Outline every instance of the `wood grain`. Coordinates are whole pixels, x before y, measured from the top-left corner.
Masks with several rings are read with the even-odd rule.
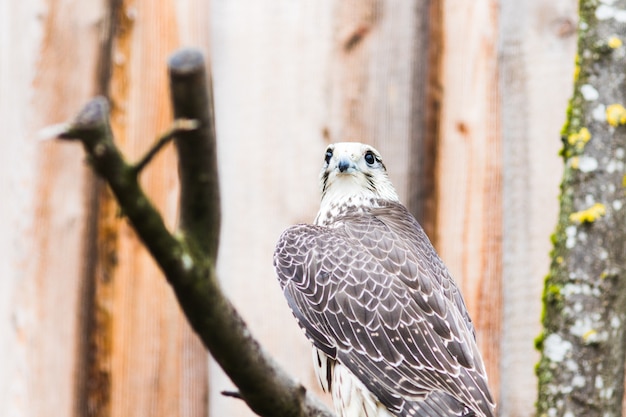
[[[82,160],[82,150],[78,147],[38,141],[37,133],[42,127],[68,119],[93,92],[99,21],[103,10],[96,2],[54,1],[44,5],[38,2],[10,2],[3,4],[0,16],[2,28],[0,70],[0,122],[5,130],[0,140],[4,149],[1,173],[4,202],[0,211],[5,225],[0,242],[3,258],[0,310],[2,362],[0,390],[0,405],[7,416],[33,416],[46,415],[52,410],[61,415],[72,415],[74,410],[75,376],[77,369],[78,328],[80,305],[79,297],[84,265],[82,258],[86,220],[88,215],[84,191],[88,176]]]
[[[215,2],[212,11],[212,58],[214,69],[217,126],[221,176],[223,180],[223,231],[218,268],[225,288],[263,344],[310,389],[320,391],[311,368],[310,347],[295,322],[278,287],[271,264],[273,249],[280,233],[291,224],[312,221],[319,206],[318,176],[326,143],[340,141],[370,142],[382,152],[391,176],[403,199],[408,195],[411,131],[415,91],[413,85],[418,57],[416,20],[417,1],[379,1],[319,2],[310,0],[301,2],[242,1],[237,3]],[[240,402],[219,396],[219,391],[231,388],[230,381],[214,366],[211,372],[211,414],[252,415]]]
[[[426,9],[422,1],[382,1],[374,0],[362,1],[352,1],[336,2],[332,30],[331,58],[327,74],[329,85],[327,135],[329,142],[356,141],[372,144],[382,153],[392,180],[403,201],[409,197],[409,182],[411,159],[411,141],[424,128],[416,117],[415,101],[422,101],[427,67],[425,58],[427,54],[423,16],[417,13]]]
[[[131,159],[138,158],[170,121],[165,59],[179,45],[199,45],[213,62],[219,158],[223,195],[223,229],[218,269],[224,287],[265,347],[310,389],[318,389],[310,364],[309,346],[294,321],[275,280],[271,259],[276,238],[290,224],[312,221],[319,204],[317,178],[325,145],[330,141],[359,140],[378,146],[404,202],[425,214],[426,226],[445,260],[461,284],[476,324],[501,416],[531,417],[536,394],[534,337],[539,333],[540,297],[557,210],[556,198],[561,171],[558,134],[571,88],[576,16],[576,0],[475,2],[378,0],[333,2],[252,0],[233,2],[120,0],[119,31],[113,41],[111,84],[106,90],[101,76],[101,45],[109,3],[71,0],[31,1],[0,4],[0,122],[4,129],[0,185],[6,204],[0,204],[0,216],[6,224],[0,237],[0,353],[0,407],[7,416],[74,415],[203,415],[210,414],[252,416],[242,402],[218,394],[232,384],[213,364],[210,369],[211,391],[207,385],[206,354],[183,320],[169,287],[119,213],[108,192],[90,177],[78,145],[36,142],[37,129],[70,118],[92,94],[111,89],[115,133]],[[143,174],[142,181],[172,227],[177,219],[177,168],[173,153],[167,148]],[[419,158],[437,153],[425,175]],[[424,51],[424,32],[430,33],[430,51]]]
[[[222,182],[222,232],[217,270],[224,289],[246,321],[252,332],[269,352],[309,389],[320,392],[312,369],[310,345],[298,327],[281,292],[272,267],[272,254],[280,233],[291,224],[313,221],[318,205],[317,177],[325,146],[322,137],[325,113],[326,69],[329,57],[328,29],[331,24],[331,2],[274,2],[250,0],[237,2],[213,2],[211,19],[211,54],[213,69],[219,168]],[[210,414],[215,415],[254,416],[242,401],[222,396],[221,391],[235,389],[230,381],[213,362],[211,366]]]
[[[503,167],[503,288],[502,309],[503,329],[502,335],[500,412],[502,416],[529,417],[535,414],[537,383],[534,368],[540,357],[532,342],[540,334],[541,296],[544,278],[549,269],[550,234],[554,231],[557,219],[559,183],[562,175],[562,162],[557,153],[561,145],[559,132],[564,121],[567,102],[572,90],[572,78],[576,43],[575,28],[578,1],[562,0],[549,3],[538,0],[525,2],[505,2],[501,10],[501,34],[500,41]]]
[[[474,3],[446,1],[443,7],[443,36],[442,79],[443,90],[436,175],[437,187],[437,223],[435,245],[462,289],[468,308],[476,326],[479,345],[483,354],[493,393],[497,399],[499,378],[501,283],[501,238],[502,232],[501,187],[502,157],[501,153],[496,39],[498,27],[496,0]]]
[[[442,98],[441,67],[443,44],[443,2],[439,0],[418,2],[415,12],[417,17],[416,22],[414,68],[412,86],[413,90],[411,124],[410,161],[408,171],[408,184],[406,206],[420,223],[429,237],[434,240],[435,234],[437,210],[436,185],[436,168]]]
[[[99,237],[102,247],[111,247],[113,255],[102,259],[97,268],[96,304],[108,313],[109,325],[100,330],[110,334],[102,339],[111,345],[101,360],[110,366],[110,416],[145,414],[155,416],[181,415],[190,416],[206,416],[207,376],[207,353],[186,322],[168,284],[127,223],[117,215],[115,205],[108,194],[101,199]],[[110,87],[112,107],[112,129],[128,159],[137,160],[149,147],[158,135],[168,127],[172,117],[171,113],[165,63],[169,54],[180,44],[174,2],[161,2],[157,8],[149,1],[123,2],[118,17],[120,25],[114,41],[112,77]],[[173,150],[170,146],[155,158],[142,174],[141,182],[154,203],[161,211],[168,225],[173,228],[177,218],[177,165]]]

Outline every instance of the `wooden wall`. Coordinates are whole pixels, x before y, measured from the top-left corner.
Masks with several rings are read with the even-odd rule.
[[[2,233],[0,237],[0,406],[5,416],[253,415],[241,402],[220,395],[231,383],[210,360],[181,316],[172,294],[102,185],[89,174],[79,145],[37,141],[41,127],[69,119],[91,95],[106,93],[112,98],[114,130],[129,158],[136,158],[169,123],[165,59],[177,46],[197,45],[212,60],[223,205],[223,226],[218,269],[224,287],[265,347],[310,388],[317,389],[311,370],[309,348],[286,307],[272,272],[271,255],[280,232],[293,223],[312,221],[318,206],[317,177],[327,142],[356,139],[377,145],[404,202],[422,218],[427,231],[462,287],[475,322],[502,416],[532,416],[535,391],[533,338],[539,333],[540,296],[548,265],[549,237],[556,223],[558,183],[560,179],[559,134],[571,88],[576,26],[576,1],[452,0],[328,0],[150,1],[0,0],[0,123],[3,127],[0,175]],[[176,224],[176,158],[168,148],[141,178],[170,225]]]
[[[500,97],[503,162],[502,215],[503,224],[502,257],[503,268],[502,285],[503,290],[502,309],[503,321],[501,351],[501,415],[530,415],[536,398],[536,380],[533,368],[540,355],[533,348],[533,339],[538,335],[544,277],[547,273],[551,243],[549,237],[554,230],[558,212],[557,194],[562,172],[562,161],[557,155],[561,145],[559,132],[564,122],[563,112],[572,93],[574,63],[572,59],[576,52],[577,2],[569,0],[546,2],[539,0],[527,2],[504,2],[501,7],[499,49]]]

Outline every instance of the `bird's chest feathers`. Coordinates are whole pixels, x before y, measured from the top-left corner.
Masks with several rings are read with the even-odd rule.
[[[331,201],[321,205],[317,216],[315,220],[315,225],[327,226],[332,227],[333,223],[335,223],[337,219],[349,214],[353,215],[358,214],[363,214],[375,204],[375,199],[371,197],[355,196],[351,196],[339,201]]]
[[[373,176],[359,175],[344,174],[340,175],[329,175],[323,183],[322,197],[319,211],[314,224],[321,225],[330,226],[335,219],[345,214],[358,214],[380,206],[380,201],[398,201],[397,195],[391,184],[386,178],[377,178]]]
[[[349,213],[353,214],[362,213],[376,205],[376,195],[366,188],[353,181],[343,180],[345,181],[337,181],[324,192],[321,202],[319,211],[315,221],[316,225],[330,225],[336,219],[341,216]]]

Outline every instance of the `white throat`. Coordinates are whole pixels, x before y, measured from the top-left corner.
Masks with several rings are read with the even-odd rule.
[[[349,174],[339,174],[333,173],[330,178],[326,189],[323,193],[318,214],[315,220],[315,224],[320,225],[327,225],[333,222],[336,217],[349,208],[354,210],[354,208],[363,210],[378,206],[378,200],[394,201],[398,202],[399,198],[393,186],[386,175],[380,175],[375,180],[375,187],[372,191],[371,186],[366,178],[361,175]]]

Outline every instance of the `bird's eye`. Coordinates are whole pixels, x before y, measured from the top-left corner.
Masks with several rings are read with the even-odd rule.
[[[366,162],[368,165],[372,165],[375,163],[376,159],[376,158],[372,151],[367,151],[364,156],[364,158]]]
[[[325,161],[327,165],[330,161],[333,155],[333,150],[330,148],[329,147],[326,151],[325,156]]]

